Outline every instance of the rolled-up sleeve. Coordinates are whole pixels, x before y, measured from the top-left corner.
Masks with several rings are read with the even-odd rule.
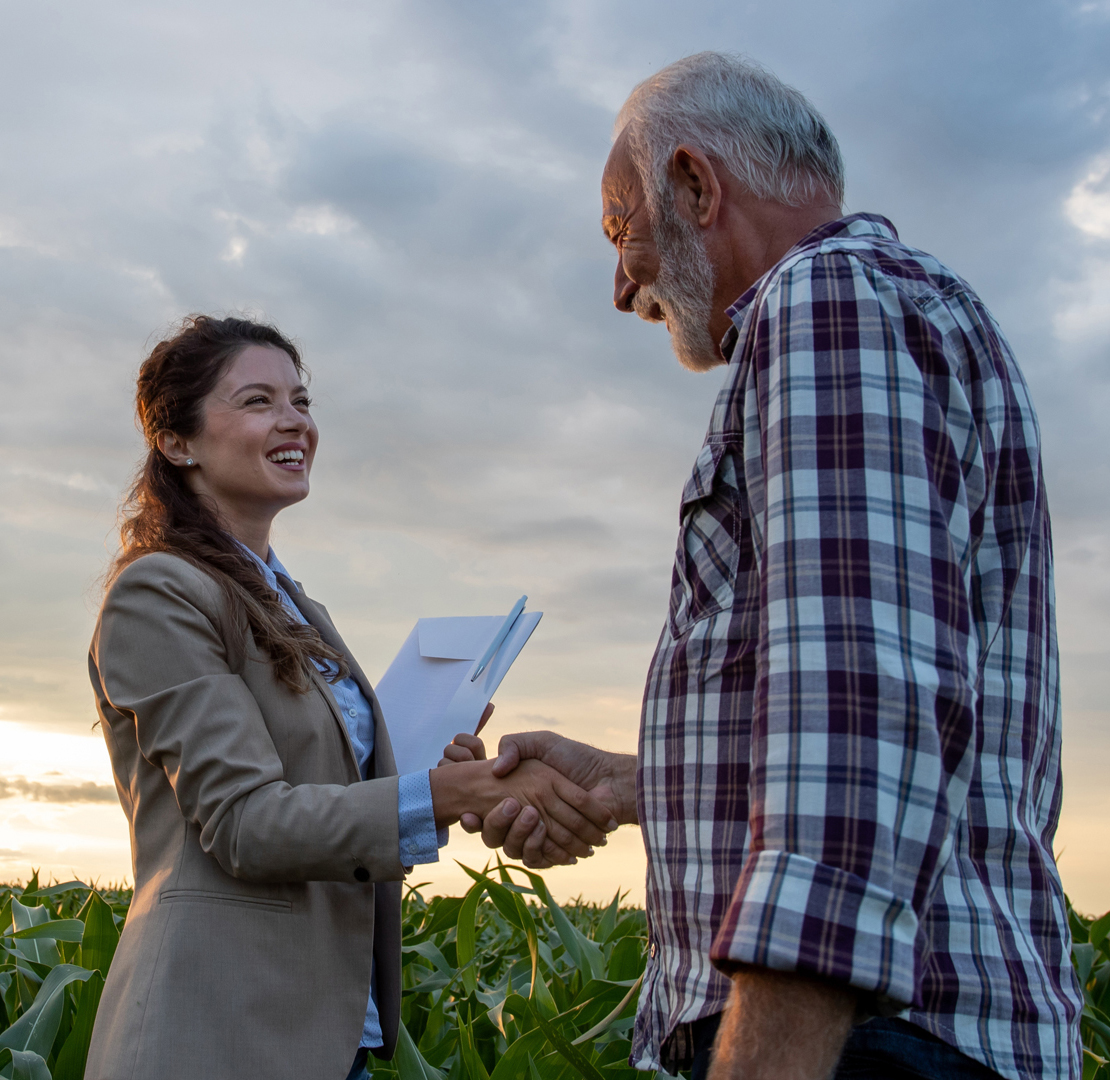
[[[975,746],[977,641],[972,630],[971,562],[984,479],[984,456],[958,372],[951,369],[940,335],[921,334],[928,297],[912,298],[862,260],[839,254],[813,257],[784,273],[765,301],[759,348],[746,403],[744,459],[761,589],[761,620],[751,741],[749,853],[710,955],[722,969],[738,963],[809,973],[849,984],[899,1008],[916,1001],[919,976],[918,922],[947,859],[969,786]]]

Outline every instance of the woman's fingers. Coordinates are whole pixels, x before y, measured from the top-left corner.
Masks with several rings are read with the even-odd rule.
[[[451,744],[445,747],[443,752],[444,756],[439,764],[447,764],[453,762],[480,760],[486,760],[486,751],[483,741],[475,735],[464,733],[459,733],[454,738]]]
[[[472,752],[464,747],[450,744],[443,749],[444,756],[439,763],[440,766],[447,765],[454,763],[470,761],[474,760]]]

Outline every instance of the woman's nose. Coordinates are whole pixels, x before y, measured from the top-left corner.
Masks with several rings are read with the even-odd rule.
[[[284,429],[302,431],[306,429],[309,422],[308,417],[291,403],[288,402],[279,421],[280,426]]]

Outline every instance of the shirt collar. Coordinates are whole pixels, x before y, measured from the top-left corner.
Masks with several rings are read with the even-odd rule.
[[[858,213],[825,223],[810,231],[780,259],[777,263],[746,290],[726,311],[732,323],[720,343],[722,355],[730,362],[739,337],[739,328],[747,309],[754,300],[759,289],[768,276],[787,259],[794,257],[804,249],[820,246],[823,242],[834,237],[857,237],[872,236],[895,241],[900,238],[893,224],[882,215]]]
[[[272,547],[269,548],[266,561],[264,561],[253,551],[236,539],[238,545],[257,565],[268,585],[277,592],[279,588],[276,575],[281,574],[292,583],[295,591],[299,591],[295,582],[274,552]]]

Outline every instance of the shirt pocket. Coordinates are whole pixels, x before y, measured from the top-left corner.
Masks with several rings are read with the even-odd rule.
[[[746,548],[750,556],[750,527],[743,510],[743,499],[736,468],[738,446],[734,443],[711,441],[704,444],[682,494],[679,534],[673,576],[669,618],[673,635],[677,637],[695,623],[733,606],[737,581]]]

